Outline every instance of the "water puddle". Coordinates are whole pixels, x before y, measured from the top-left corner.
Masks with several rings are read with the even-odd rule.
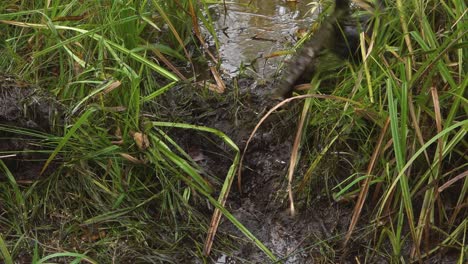
[[[220,44],[220,57],[223,59],[222,66],[228,74],[235,75],[238,70],[240,65],[249,65],[252,63],[261,78],[265,78],[271,75],[276,69],[278,64],[282,59],[282,57],[278,57],[266,59],[272,53],[286,49],[295,43],[298,30],[303,29],[307,30],[318,14],[318,9],[313,7],[316,1],[312,0],[304,0],[296,2],[289,2],[285,0],[235,0],[225,4],[221,4],[213,6],[216,21],[215,24]]]

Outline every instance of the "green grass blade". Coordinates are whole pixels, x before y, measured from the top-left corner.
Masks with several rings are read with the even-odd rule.
[[[55,157],[62,149],[66,144],[72,136],[74,136],[78,128],[88,121],[89,116],[96,110],[92,108],[86,111],[76,122],[65,135],[60,141],[55,149],[49,157],[41,170],[41,174],[46,170],[48,166],[52,161]]]
[[[3,239],[1,232],[0,235],[0,251],[3,261],[5,261],[5,264],[12,264],[14,263],[6,245],[4,240]]]
[[[63,253],[55,253],[47,256],[39,260],[36,264],[45,264],[47,260],[49,260],[55,258],[63,258],[67,257],[74,258],[76,259],[72,262],[80,263],[75,261],[85,261],[92,264],[97,264],[99,263],[95,261],[87,256],[83,254],[70,252],[65,252]]]

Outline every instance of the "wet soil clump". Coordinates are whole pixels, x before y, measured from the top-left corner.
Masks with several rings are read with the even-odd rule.
[[[61,123],[61,105],[48,93],[44,90],[20,80],[14,76],[0,73],[0,155],[2,160],[6,165],[17,181],[28,181],[38,178],[43,165],[48,156],[42,149],[38,148],[36,142],[44,140],[53,129],[54,125]],[[3,171],[0,171],[0,180],[5,180],[5,175]]]

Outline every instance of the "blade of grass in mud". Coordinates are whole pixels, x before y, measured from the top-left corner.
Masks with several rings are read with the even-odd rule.
[[[211,128],[186,124],[182,124],[166,122],[152,122],[152,126],[173,127],[188,129],[192,129],[212,133],[218,136],[236,151],[236,155],[232,164],[229,170],[217,202],[211,195],[197,185],[195,185],[189,181],[186,183],[194,187],[208,198],[212,204],[216,207],[216,209],[212,217],[212,224],[208,233],[207,241],[205,245],[205,254],[209,254],[209,253],[220,218],[220,212],[229,220],[245,235],[254,242],[256,246],[262,250],[271,260],[277,260],[273,253],[228,211],[223,207],[226,201],[235,176],[240,154],[239,150],[233,141],[220,131]]]
[[[172,82],[154,92],[142,98],[141,100],[143,103],[148,102],[152,100],[161,95],[167,91],[175,85],[178,83],[176,82]]]
[[[269,249],[265,246],[244,226],[224,208],[224,206],[230,191],[234,177],[235,177],[240,156],[240,152],[237,146],[230,138],[220,131],[215,129],[187,124],[182,124],[166,122],[152,122],[152,125],[156,126],[171,127],[190,129],[212,133],[219,137],[227,144],[236,151],[236,154],[232,165],[229,170],[222,188],[217,202],[215,203],[216,209],[212,217],[212,221],[210,227],[211,228],[208,232],[207,241],[205,245],[205,254],[209,254],[220,219],[220,212],[224,214],[236,227],[257,245],[270,259],[275,260],[276,258]],[[213,201],[210,195],[209,199],[213,202]]]
[[[330,149],[339,137],[338,133],[336,136],[332,138],[329,142],[321,151],[308,167],[298,188],[299,193],[300,192],[307,186],[311,179],[313,173],[325,155]]]
[[[372,177],[368,175],[366,176],[361,176],[356,178],[351,182],[345,186],[343,186],[341,190],[335,194],[334,194],[336,198],[338,198],[345,193],[348,192],[359,183],[368,179]],[[339,185],[334,188],[340,187]]]
[[[240,156],[240,152],[236,144],[225,134],[218,130],[206,127],[192,125],[186,124],[181,124],[166,122],[152,122],[152,125],[156,126],[169,127],[175,127],[179,128],[190,129],[207,132],[214,134],[219,137],[227,144],[236,152],[233,163],[230,167],[228,172],[224,183],[219,196],[218,201],[222,207],[224,206],[229,194],[236,172]],[[206,255],[209,255],[216,231],[218,227],[221,215],[219,209],[217,208],[213,214],[211,223],[206,242],[204,251]],[[265,247],[261,245],[258,247],[262,248]]]
[[[268,256],[271,261],[277,261],[277,259],[275,255],[258,239],[241,223],[223,206],[220,204],[213,198],[209,196],[206,196],[215,207],[220,210],[221,213],[229,220],[245,235],[260,249]]]
[[[4,240],[2,236],[2,234],[0,234],[0,251],[2,258],[5,262],[7,264],[12,264],[14,263],[6,245]],[[1,159],[0,161],[1,163]]]
[[[158,130],[159,134],[164,138],[165,142],[166,140],[174,149],[175,147],[176,153],[180,153],[180,155],[188,161],[192,161],[190,165],[191,166],[196,170],[194,171],[198,171],[202,172],[203,170],[203,168],[193,161],[192,157],[170,137],[168,134],[161,130]]]
[[[123,216],[129,213],[133,210],[135,210],[135,208],[124,208],[114,211],[109,211],[102,215],[98,215],[92,218],[88,219],[83,222],[83,224],[89,225],[90,224],[96,224],[102,222],[118,219],[118,218]]]
[[[311,98],[307,98],[304,103],[303,110],[297,125],[296,134],[294,140],[293,146],[291,152],[287,178],[288,178],[288,183],[287,187],[289,202],[289,208],[291,216],[295,216],[294,194],[293,193],[293,177],[295,170],[295,168],[298,162],[299,153],[299,149],[302,138],[303,132],[305,132],[304,124],[308,116],[309,110],[311,106]]]
[[[0,167],[6,176],[9,182],[13,189],[15,197],[15,206],[19,212],[19,214],[24,218],[21,220],[26,221],[27,219],[27,213],[25,201],[23,194],[20,189],[16,181],[14,176],[2,160],[0,158]]]
[[[406,143],[406,123],[404,124],[402,119],[401,123],[397,115],[398,112],[397,107],[397,98],[393,97],[393,90],[395,86],[389,81],[387,81],[390,121],[390,125],[393,142],[394,152],[398,169],[397,171],[402,176],[399,180],[402,196],[402,202],[404,205],[414,243],[417,243],[417,236],[415,228],[414,213],[409,188],[408,180],[403,169],[405,159]],[[405,99],[401,98],[407,94],[402,93],[399,101],[401,101],[401,109],[405,109]],[[416,244],[416,250],[420,259],[419,245]]]
[[[92,264],[96,264],[99,263],[95,261],[87,256],[83,254],[69,252],[65,252],[63,253],[55,253],[47,256],[39,260],[38,260],[37,264],[49,263],[45,261],[47,261],[51,259],[58,258],[68,257],[71,258],[75,258],[71,263],[79,263],[83,261],[85,261]]]
[[[208,181],[203,178],[186,160],[180,157],[171,151],[169,147],[154,136],[150,135],[153,140],[152,141],[156,146],[160,152],[164,157],[172,162],[176,165],[186,173],[198,184],[198,186],[208,193],[212,193],[213,191],[212,187],[209,185]]]
[[[14,134],[19,135],[27,136],[32,138],[43,139],[47,139],[51,137],[51,135],[38,131],[32,130],[30,129],[20,128],[12,126],[4,125],[0,124],[0,131]]]
[[[97,94],[107,89],[111,86],[117,82],[113,80],[105,80],[100,87],[98,86],[95,90],[91,92],[76,104],[76,106],[72,108],[71,113],[71,115],[74,115],[84,103]]]

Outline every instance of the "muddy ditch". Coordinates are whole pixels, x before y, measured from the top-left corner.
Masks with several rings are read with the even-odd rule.
[[[328,152],[316,169],[308,186],[300,193],[295,190],[295,201],[298,213],[294,217],[290,216],[287,189],[287,172],[298,121],[302,107],[302,101],[295,101],[270,116],[257,131],[249,145],[245,155],[242,170],[242,192],[233,184],[226,207],[239,221],[280,259],[278,263],[355,263],[364,259],[370,263],[389,263],[389,256],[374,251],[371,246],[375,238],[375,226],[368,223],[368,214],[372,209],[365,206],[360,220],[352,239],[344,249],[343,244],[351,219],[354,206],[354,201],[334,200],[331,189],[354,173],[355,169],[349,164],[356,164],[363,159],[356,150],[351,157],[339,155],[345,151],[351,153],[350,146],[353,142],[349,140],[345,143],[335,143],[333,151]],[[225,94],[218,94],[205,88],[190,84],[180,85],[165,93],[158,101],[145,106],[146,115],[152,116],[154,112],[164,121],[178,122],[214,128],[225,133],[243,150],[249,137],[257,123],[276,102],[269,100],[274,81],[266,84],[253,77],[244,76],[225,79],[227,88]],[[209,179],[223,179],[232,163],[234,155],[233,151],[214,135],[194,130],[170,128],[165,132],[183,148],[201,168],[203,173]],[[221,253],[214,251],[212,255],[214,263],[271,263],[267,256],[251,241],[247,238],[228,220],[223,217],[217,236],[230,237],[232,242],[237,249],[232,252]],[[293,185],[297,187],[310,165],[308,153],[320,151],[323,143],[321,139],[323,131],[310,131],[307,135],[307,147],[298,163]],[[452,263],[456,258],[450,255],[440,256],[428,263]],[[403,255],[409,256],[411,247],[410,242],[404,242]],[[214,181],[211,184],[220,191],[222,182]],[[391,252],[391,245],[387,243],[381,247]],[[188,263],[198,263],[197,261],[184,259]]]
[[[343,262],[365,254],[368,232],[363,232],[354,238],[355,242],[344,251],[342,243],[352,215],[353,204],[334,202],[328,190],[353,172],[340,155],[331,154],[324,158],[327,167],[318,169],[307,193],[296,198],[298,214],[291,218],[288,208],[287,181],[286,176],[298,119],[302,104],[297,101],[271,115],[255,134],[246,152],[242,170],[242,194],[234,183],[227,204],[228,210],[274,253],[284,263],[308,263]],[[315,8],[307,1],[301,1],[297,4],[280,1],[250,1],[238,0],[227,6],[226,13],[223,5],[213,6],[211,11],[215,14],[217,33],[220,43],[220,55],[227,89],[224,94],[218,94],[190,85],[182,85],[171,90],[159,99],[150,112],[161,114],[167,121],[187,123],[215,128],[225,133],[243,150],[249,136],[257,123],[275,103],[269,99],[274,86],[277,70],[284,57],[269,57],[272,53],[292,46],[297,39],[296,32],[307,28],[320,10]],[[192,130],[171,129],[168,134],[193,157],[208,175],[223,177],[232,163],[234,153],[214,136]],[[268,263],[269,259],[230,222],[223,218],[218,235],[232,236],[238,250],[223,254],[214,253],[216,263]],[[317,146],[306,151],[318,151],[321,145],[320,132],[311,132],[309,146]],[[304,174],[309,163],[306,156],[297,165],[296,179]],[[335,179],[325,179],[325,175],[335,175]]]
[[[234,183],[227,204],[228,210],[285,263],[307,263],[340,261],[364,254],[350,247],[348,252],[340,252],[343,239],[351,218],[353,205],[334,201],[327,193],[324,178],[314,180],[309,194],[296,199],[299,214],[291,218],[288,208],[287,181],[286,176],[299,114],[301,109],[301,102],[294,102],[269,117],[256,133],[247,150],[242,169],[242,194]],[[220,95],[195,86],[185,85],[174,88],[161,97],[149,112],[156,112],[167,121],[174,121],[215,128],[225,133],[243,150],[250,134],[260,119],[274,103],[270,101],[268,95],[272,88],[270,84],[258,84],[254,78],[234,78],[227,81],[228,91]],[[233,161],[234,153],[213,135],[192,130],[183,130],[171,129],[166,132],[202,167],[205,174],[223,178]],[[231,236],[239,250],[219,256],[218,263],[268,263],[268,257],[251,242],[228,220],[223,219],[218,235]],[[351,169],[341,164],[340,157],[331,155],[327,164],[327,173],[335,173],[339,180],[350,175]],[[298,165],[297,176],[303,175],[307,168],[308,160],[302,159]],[[356,244],[365,243],[364,236],[362,242],[358,237]],[[220,183],[214,183],[220,189]]]
[[[370,208],[364,207],[360,222],[356,228],[351,242],[344,249],[343,242],[351,220],[354,201],[337,201],[333,199],[331,189],[354,173],[365,158],[358,153],[359,142],[351,140],[338,141],[327,153],[313,173],[309,185],[301,192],[295,192],[295,201],[298,212],[294,217],[290,217],[288,200],[286,175],[302,103],[296,101],[269,117],[256,133],[245,154],[242,172],[242,192],[233,184],[226,207],[242,224],[271,250],[280,259],[280,263],[353,263],[364,258],[371,263],[387,263],[392,251],[390,244],[381,245],[390,255],[372,250],[372,242],[375,238],[375,227],[367,221]],[[215,128],[225,133],[243,150],[249,137],[255,126],[263,116],[275,103],[269,99],[274,87],[278,69],[285,58],[270,55],[289,48],[297,41],[296,32],[309,27],[321,8],[314,8],[312,1],[300,1],[298,5],[279,1],[256,1],[238,0],[228,6],[218,5],[212,7],[220,46],[219,50],[227,88],[225,94],[217,94],[196,86],[182,85],[171,90],[163,96],[150,112],[161,114],[163,119]],[[171,129],[168,134],[182,146],[212,179],[225,176],[235,154],[213,135],[190,130]],[[228,220],[222,219],[218,235],[231,237],[238,249],[233,252],[213,253],[215,263],[270,263],[268,257],[250,241]],[[309,154],[317,155],[323,147],[324,128],[316,128],[318,131],[309,131],[302,157],[298,162],[293,185],[297,186],[310,165]],[[407,242],[402,250],[403,255],[409,255],[410,246]],[[222,182],[213,182],[219,191]],[[339,153],[349,153],[346,158]]]

